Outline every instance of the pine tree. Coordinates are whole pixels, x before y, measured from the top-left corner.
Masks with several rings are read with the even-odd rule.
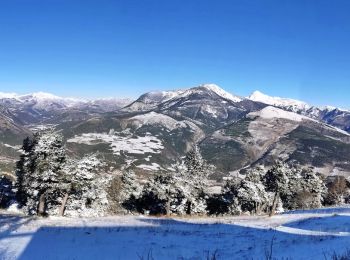
[[[1,174],[0,172],[0,208],[5,208],[9,206],[10,202],[14,199],[13,186],[13,178],[4,174]]]
[[[274,214],[274,209],[277,204],[277,202],[280,198],[285,209],[309,208],[320,207],[322,204],[326,189],[322,179],[315,174],[310,169],[304,170],[298,165],[293,165],[291,166],[282,162],[277,162],[267,173],[264,179],[267,190],[275,193],[273,206],[270,214]]]
[[[180,167],[176,177],[182,184],[182,188],[183,192],[186,202],[186,207],[185,212],[188,214],[201,214],[206,213],[206,209],[207,207],[206,202],[207,198],[206,191],[209,186],[208,178],[211,170],[211,167],[206,164],[201,155],[198,145],[195,145],[193,149],[187,154],[184,163],[184,167]]]
[[[270,201],[271,196],[265,189],[265,187],[262,181],[264,176],[263,168],[259,168],[251,169],[248,171],[244,179],[236,178],[232,180],[227,181],[224,187],[223,192],[223,197],[227,204],[228,213],[233,214],[239,214],[243,212],[247,212],[257,214],[259,214],[266,210],[267,207],[271,204]]]
[[[139,206],[140,201],[139,200],[142,192],[142,188],[137,179],[136,175],[133,171],[129,170],[124,170],[120,179],[120,183],[119,187],[116,187],[120,190],[116,192],[118,193],[117,198],[115,198],[117,204],[119,204],[124,208],[130,212],[137,211],[141,211],[143,210],[139,208],[143,206]]]
[[[97,154],[89,154],[80,159],[71,159],[66,162],[64,166],[64,170],[65,174],[61,184],[61,188],[59,196],[61,203],[59,213],[59,215],[63,215],[66,210],[66,215],[75,216],[73,215],[82,216],[97,216],[104,215],[107,211],[109,202],[107,196],[107,187],[109,184],[111,176],[107,174],[103,174],[103,167],[106,165],[99,159]]]
[[[33,139],[27,138],[24,140],[23,147],[23,154],[17,164],[16,175],[17,173],[17,198],[25,210],[30,214],[44,215],[53,207],[57,204],[57,192],[60,188],[61,179],[63,175],[62,168],[66,158],[62,135],[55,133],[51,130],[34,135]]]
[[[281,194],[285,194],[288,189],[288,180],[289,182],[288,176],[288,172],[290,169],[287,164],[284,163],[280,161],[277,161],[273,166],[266,174],[264,178],[264,180],[266,187],[267,191],[275,193],[274,194],[274,196],[272,204],[270,211],[270,216],[274,215],[278,204],[279,199],[280,201]]]
[[[25,205],[27,201],[26,186],[27,183],[25,181],[26,176],[30,174],[30,172],[34,171],[35,164],[35,159],[34,148],[38,140],[38,134],[35,134],[33,138],[27,137],[23,140],[22,151],[24,152],[20,155],[20,159],[16,164],[16,176],[17,178],[15,186],[16,192],[16,198],[17,202],[21,205]]]
[[[303,190],[301,194],[299,194],[300,198],[299,200],[300,202],[299,207],[308,208],[317,208],[322,206],[323,200],[323,199],[326,194],[327,189],[322,179],[314,173],[311,169],[308,169],[303,172],[301,176],[302,176],[301,180],[302,190]]]
[[[164,173],[162,174],[158,174],[152,177],[149,181],[144,187],[140,201],[140,205],[143,210],[147,210],[152,214],[164,214],[168,215],[174,214],[181,215],[185,214],[186,204],[186,199],[183,187],[183,179],[179,179],[172,173]]]

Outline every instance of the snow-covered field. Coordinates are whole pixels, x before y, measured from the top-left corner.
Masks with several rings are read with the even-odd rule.
[[[269,259],[330,259],[334,252],[343,253],[350,247],[350,208],[337,208],[314,211],[298,211],[272,217],[251,217],[247,216],[220,218],[157,218],[134,216],[120,216],[100,218],[52,218],[42,219],[28,218],[3,212],[0,216],[0,259],[212,259],[209,257],[215,255],[217,259]]]
[[[119,135],[110,134],[102,133],[86,133],[70,139],[66,142],[91,145],[95,145],[101,143],[108,143],[111,147],[114,154],[119,155],[121,151],[133,154],[156,153],[160,153],[163,148],[164,148],[162,142],[156,137],[149,134],[145,136],[133,136],[129,134],[125,136]]]

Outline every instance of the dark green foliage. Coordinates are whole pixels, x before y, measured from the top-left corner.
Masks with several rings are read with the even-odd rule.
[[[252,121],[252,119],[246,118],[244,118],[230,125],[226,126],[225,127],[223,130],[225,135],[233,137],[247,137],[245,138],[251,137],[251,135],[248,130],[249,125]]]
[[[227,213],[229,210],[229,204],[227,200],[220,194],[214,194],[207,199],[207,210],[209,215],[222,215],[227,214]]]
[[[66,158],[61,135],[55,134],[51,129],[46,132],[40,133],[34,135],[33,138],[26,138],[23,142],[23,153],[17,163],[16,172],[17,179],[16,188],[17,189],[16,198],[20,206],[25,206],[28,213],[35,214],[37,209],[38,202],[40,197],[44,195],[45,205],[52,204],[57,204],[56,198],[59,192],[56,188],[64,181],[60,178],[63,176],[62,168]]]
[[[16,195],[16,199],[19,205],[25,205],[27,201],[27,196],[24,185],[25,178],[31,174],[35,170],[36,164],[36,156],[34,152],[34,149],[37,144],[39,136],[38,133],[32,137],[26,137],[23,141],[22,149],[24,153],[20,155],[20,160],[16,164],[16,174],[17,180],[15,186],[17,190]]]
[[[0,177],[0,208],[4,208],[8,207],[11,201],[14,200],[15,196],[13,189],[13,180],[9,177],[5,175],[1,176]]]

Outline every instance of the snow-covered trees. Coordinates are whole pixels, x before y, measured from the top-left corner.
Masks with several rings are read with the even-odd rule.
[[[296,206],[299,208],[306,208],[304,209],[312,208],[316,208],[321,207],[323,203],[323,199],[325,195],[327,190],[323,180],[312,171],[308,169],[304,171],[303,171],[301,175],[301,192],[298,193],[296,197],[301,196],[300,200],[298,200],[299,204],[299,205]]]
[[[244,213],[257,214],[270,212],[274,213],[278,209],[312,208],[321,206],[326,193],[326,188],[322,179],[312,171],[295,166],[291,166],[283,162],[277,162],[266,172],[263,167],[248,170],[244,177],[233,178],[225,184],[221,193],[213,196],[208,194],[209,183],[209,176],[212,171],[211,167],[203,160],[198,146],[194,146],[181,163],[176,164],[173,171],[152,175],[142,187],[138,178],[131,170],[123,170],[122,174],[113,177],[105,171],[107,165],[102,162],[97,154],[91,154],[79,159],[67,156],[62,136],[51,130],[38,134],[24,140],[23,145],[23,152],[17,164],[16,200],[28,214],[51,215],[63,215],[96,216],[103,215],[110,211],[127,213],[136,212],[155,214],[198,215],[210,213],[215,214],[239,214]],[[348,191],[346,182],[335,182],[334,190],[329,189],[328,197],[336,197],[341,202]],[[4,192],[2,182],[0,178],[0,197]]]
[[[108,208],[107,189],[111,178],[110,175],[104,173],[103,168],[105,165],[97,156],[97,154],[90,154],[78,160],[72,159],[67,160],[64,167],[65,176],[60,195],[61,205],[59,214],[62,215],[65,210],[67,215],[92,216],[104,215]]]
[[[181,186],[186,201],[185,205],[187,205],[185,209],[187,214],[202,214],[206,213],[207,205],[206,203],[207,199],[206,191],[209,185],[208,178],[211,172],[210,166],[206,164],[202,157],[198,146],[196,144],[193,149],[187,154],[184,163],[185,167],[176,167],[178,168],[176,176],[179,181],[181,181]]]
[[[207,199],[206,190],[208,187],[208,176],[210,172],[210,167],[207,166],[202,158],[198,147],[196,145],[186,156],[184,161],[175,165],[175,171],[166,173],[158,174],[150,177],[148,181],[144,186],[138,198],[132,193],[133,195],[124,201],[123,205],[129,210],[133,209],[143,213],[148,212],[151,214],[175,214],[179,215],[192,214],[206,214],[207,206]],[[132,185],[127,186],[132,187]]]
[[[17,180],[16,188],[17,190],[17,200],[22,207],[28,214],[49,215],[63,215],[66,208],[68,214],[89,215],[98,214],[95,212],[104,212],[108,205],[106,189],[109,177],[101,175],[101,168],[104,164],[94,155],[89,155],[79,160],[67,158],[62,135],[50,130],[39,134],[35,134],[33,138],[26,138],[23,143],[23,153],[18,161],[16,170]]]
[[[64,174],[62,170],[66,157],[61,135],[57,134],[52,131],[50,131],[43,134],[38,134],[34,135],[33,139],[28,138],[24,140],[23,147],[24,152],[17,165],[16,176],[17,174],[17,197],[25,210],[30,214],[36,214],[43,215],[47,213],[45,212],[56,205],[57,205],[56,194],[60,188]]]
[[[239,214],[243,212],[249,212],[259,214],[263,211],[269,206],[271,198],[270,194],[265,190],[265,187],[262,182],[263,174],[261,167],[249,170],[244,179],[240,179],[236,178],[229,181],[225,184],[223,191],[223,195],[224,199],[228,206],[228,212],[231,214]]]
[[[139,211],[139,201],[140,195],[142,191],[142,188],[139,182],[135,173],[131,170],[125,169],[122,174],[114,177],[110,182],[108,189],[108,196],[111,202],[110,207],[110,211],[114,213],[129,213]]]
[[[280,212],[286,209],[309,208],[313,208],[322,206],[324,196],[326,191],[324,183],[321,177],[316,174],[309,169],[303,169],[296,165],[290,165],[278,160],[266,173],[264,168],[260,167],[253,169],[249,169],[246,174],[241,177],[233,178],[227,181],[223,188],[221,195],[217,195],[209,200],[209,211],[213,214],[236,214],[247,213],[251,214],[270,213],[272,216],[276,211]]]
[[[264,177],[264,182],[266,186],[266,190],[270,192],[274,193],[272,205],[270,209],[270,215],[271,215],[275,214],[276,208],[278,204],[279,199],[281,198],[282,200],[289,197],[291,191],[290,186],[289,177],[293,174],[291,170],[288,165],[280,161],[278,161],[266,174]],[[283,200],[288,202],[288,199]]]
[[[149,214],[164,214],[171,215],[172,211],[176,211],[178,204],[181,204],[183,197],[182,190],[177,188],[177,183],[174,177],[170,174],[158,174],[153,176],[144,187],[139,202],[142,211],[151,213]]]
[[[277,162],[267,173],[264,179],[267,190],[275,193],[275,199],[281,198],[284,209],[311,208],[319,207],[322,205],[323,197],[325,193],[325,186],[322,180],[315,173],[308,169],[302,169],[298,165],[291,166],[282,162]],[[275,205],[273,205],[271,212],[273,213]]]
[[[350,184],[348,180],[343,176],[331,176],[327,178],[327,190],[328,188],[327,194],[325,197],[325,203],[328,205],[333,205],[340,204],[348,202],[350,195]]]

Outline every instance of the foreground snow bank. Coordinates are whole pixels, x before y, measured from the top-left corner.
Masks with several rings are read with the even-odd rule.
[[[338,210],[339,216],[335,216],[331,213],[319,213],[305,211],[275,216],[271,218],[267,217],[196,218],[186,219],[175,218],[175,219],[122,216],[99,218],[57,218],[40,219],[28,218],[4,213],[0,215],[0,259],[147,259],[150,255],[155,259],[206,259],[208,255],[216,255],[217,259],[265,259],[266,254],[276,258],[311,259],[324,259],[325,254],[330,256],[334,251],[339,252],[345,251],[350,243],[350,234],[338,227],[350,222],[350,209]],[[323,229],[318,229],[317,225],[322,225]]]

